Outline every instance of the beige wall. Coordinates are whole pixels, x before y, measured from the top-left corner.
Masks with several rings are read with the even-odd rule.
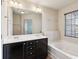
[[[65,24],[64,26],[65,23],[64,14],[75,10],[78,10],[78,3],[76,2],[72,3],[74,4],[68,5],[68,6],[63,8],[59,10],[58,15],[58,23],[59,31],[61,35],[60,34],[60,39],[64,39],[68,40],[75,42],[77,42],[77,38],[67,37],[64,36],[64,30]],[[74,40],[72,40],[72,39],[73,39]]]
[[[52,31],[57,31],[58,29],[58,11],[50,8],[44,7],[41,9],[43,10],[42,13],[42,30],[43,32]]]
[[[13,14],[13,35],[20,35],[21,33],[21,15],[17,14]]]
[[[5,0],[3,3],[3,0],[2,0],[1,11],[1,34],[3,39],[7,37],[8,33],[7,24],[7,10],[8,12],[7,5],[7,1]]]

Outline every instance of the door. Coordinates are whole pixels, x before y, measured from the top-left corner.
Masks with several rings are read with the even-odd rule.
[[[3,48],[3,59],[23,59],[23,44],[21,43],[13,43],[15,44],[4,45]]]
[[[25,34],[32,34],[32,20],[30,19],[26,20],[25,21]]]

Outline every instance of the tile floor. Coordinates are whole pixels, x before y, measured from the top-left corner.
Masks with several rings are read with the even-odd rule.
[[[46,59],[53,59],[51,57],[47,57]]]
[[[52,59],[49,53],[48,56],[46,59]]]

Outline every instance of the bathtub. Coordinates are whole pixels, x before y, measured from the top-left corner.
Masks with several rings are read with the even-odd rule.
[[[78,45],[73,43],[68,42],[63,40],[64,41],[52,42],[48,42],[48,50],[51,55],[54,56],[54,59],[78,59]],[[53,58],[52,57],[52,59],[53,59]]]

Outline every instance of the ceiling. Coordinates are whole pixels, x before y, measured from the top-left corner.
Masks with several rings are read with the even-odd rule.
[[[41,5],[55,9],[59,9],[64,7],[75,2],[78,2],[78,0],[21,0],[25,2],[26,1],[27,1]]]

